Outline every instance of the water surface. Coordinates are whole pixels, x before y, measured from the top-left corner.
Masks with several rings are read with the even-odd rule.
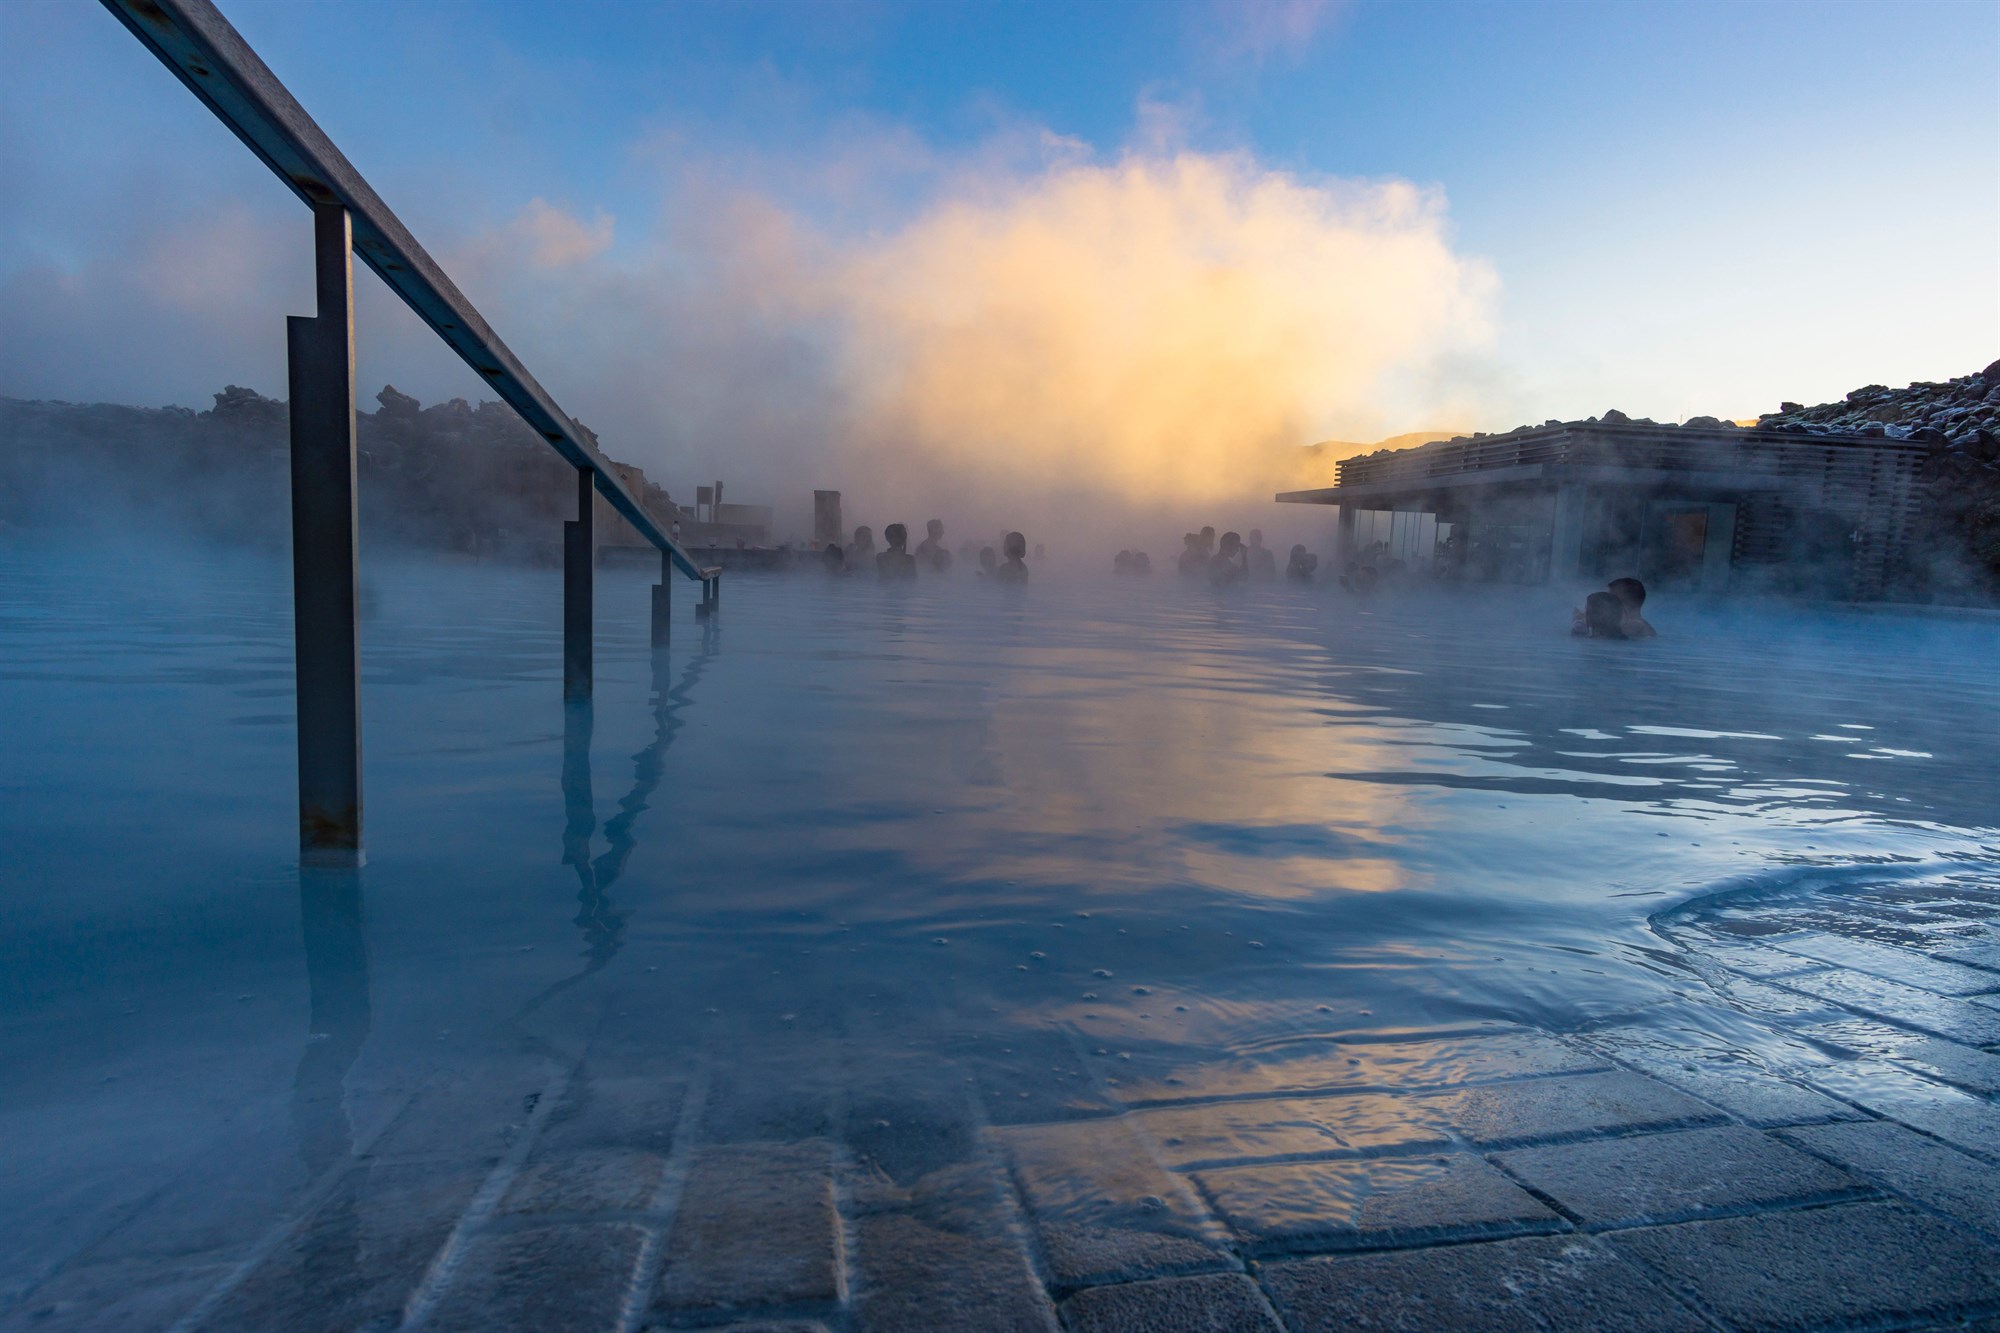
[[[1039,573],[1020,591],[958,578],[901,585],[730,575],[724,617],[700,625],[683,586],[671,650],[647,651],[644,575],[603,573],[595,702],[566,708],[559,691],[559,581],[555,572],[373,560],[364,628],[367,866],[357,877],[300,877],[294,826],[288,569],[244,555],[17,544],[0,551],[0,873],[0,1228],[14,1236],[0,1294],[22,1294],[226,1145],[238,1169],[181,1228],[236,1244],[439,1079],[499,1080],[537,1060],[575,1059],[711,1086],[709,1137],[786,1138],[950,1084],[990,1123],[1057,1118],[1109,1103],[1252,1090],[1273,1066],[1341,1051],[1335,1076],[1388,1086],[1452,1079],[1449,1038],[1516,1029],[1705,1028],[1746,1042],[1650,919],[1703,894],[1769,892],[1991,864],[2000,718],[1990,703],[1999,626],[1745,605],[1648,607],[1663,636],[1643,645],[1570,640],[1566,604],[1548,595],[1209,587]],[[523,1111],[491,1097],[467,1101],[467,1136]]]

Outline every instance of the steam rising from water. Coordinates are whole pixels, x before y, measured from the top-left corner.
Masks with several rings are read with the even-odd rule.
[[[1302,443],[1331,434],[1362,437],[1434,405],[1416,399],[1425,369],[1484,337],[1494,283],[1486,268],[1451,251],[1441,201],[1404,183],[1312,185],[1236,157],[1182,153],[1099,164],[1071,163],[990,191],[942,198],[898,232],[842,252],[827,289],[845,319],[839,374],[846,410],[841,450],[894,490],[968,483],[981,495],[1044,496],[1054,488],[1150,506],[1268,496]]]

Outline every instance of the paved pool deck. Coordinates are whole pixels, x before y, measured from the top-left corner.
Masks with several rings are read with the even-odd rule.
[[[1119,1050],[1066,1027],[910,1043],[897,1058],[871,1033],[830,1040],[805,1017],[796,1041],[767,1043],[752,1063],[719,1031],[707,1055],[668,1052],[641,1012],[608,1010],[582,1047],[428,1083],[328,1147],[253,1236],[231,1231],[234,1151],[210,1147],[183,1177],[0,1313],[5,1329],[866,1330],[1135,1330],[1836,1329],[2000,1327],[2000,887],[1973,875],[1799,894],[1782,905],[1712,901],[1657,918],[1662,965],[1691,970],[1748,1035],[1727,1045],[1635,1021],[1571,1033],[1495,1028],[1401,1042],[1296,1041],[1246,1057]],[[305,1097],[292,1107],[293,1132],[310,1145],[327,1109]]]

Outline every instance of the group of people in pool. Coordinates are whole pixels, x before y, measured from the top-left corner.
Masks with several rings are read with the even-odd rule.
[[[884,550],[876,551],[872,528],[858,525],[847,548],[832,542],[821,548],[821,559],[828,574],[846,575],[871,569],[882,580],[914,580],[920,569],[931,574],[948,574],[954,562],[953,552],[944,543],[944,522],[934,518],[926,523],[926,536],[913,551],[907,550],[908,532],[904,524],[892,523],[883,530]],[[1028,576],[1026,538],[1016,530],[1005,534],[998,554],[991,545],[977,550],[978,576],[1002,583],[1026,583]]]
[[[1571,633],[1579,637],[1620,640],[1653,638],[1657,632],[1643,617],[1642,610],[1647,594],[1643,583],[1636,578],[1622,577],[1611,581],[1604,590],[1589,594],[1583,608],[1573,611]]]
[[[1219,586],[1247,580],[1273,580],[1279,575],[1275,553],[1265,545],[1261,529],[1251,529],[1247,544],[1235,530],[1222,533],[1219,539],[1215,527],[1205,525],[1199,532],[1186,533],[1176,569],[1181,577],[1191,579],[1205,578]],[[1286,577],[1300,581],[1311,581],[1319,560],[1301,544],[1292,546],[1285,572]],[[1113,569],[1116,574],[1137,575],[1151,573],[1150,557],[1143,551],[1122,550],[1114,557]]]

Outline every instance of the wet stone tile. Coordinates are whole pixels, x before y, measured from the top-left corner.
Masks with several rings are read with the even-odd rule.
[[[1943,997],[1920,988],[1844,970],[1786,978],[1782,984],[1839,1004],[1855,1011],[1969,1044],[1984,1045],[2000,1043],[2000,1011],[1969,1000]]]
[[[1119,1110],[1066,1036],[1058,1031],[1036,1032],[1007,1033],[1002,1040],[987,1039],[961,1054],[962,1064],[974,1082],[989,1120],[996,1124],[1036,1123],[1104,1115]]]
[[[392,1163],[362,1163],[324,1198],[304,1224],[248,1275],[203,1325],[205,1330],[263,1330],[297,1327],[302,1310],[320,1327],[359,1328],[379,1319],[396,1319],[487,1174],[486,1166],[465,1167],[428,1162]]]
[[[1203,1172],[1195,1178],[1225,1219],[1248,1244],[1261,1251],[1356,1249],[1485,1236],[1503,1236],[1568,1229],[1565,1221],[1482,1160],[1466,1154],[1334,1162],[1307,1162]]]
[[[1027,1210],[1059,1288],[1235,1265],[1222,1248],[1219,1230],[1182,1179],[1164,1170],[1122,1118],[1002,1129],[993,1132],[1011,1164]]]
[[[1310,1099],[1283,1098],[1196,1105],[1134,1112],[1130,1121],[1157,1146],[1161,1160],[1174,1169],[1252,1161],[1357,1154],[1393,1149],[1446,1146],[1445,1135],[1411,1116],[1408,1101],[1374,1094],[1358,1093]]]
[[[1990,1097],[2000,1093],[2000,1056],[1950,1041],[1862,1019],[1853,1019],[1801,1028],[1800,1035],[1858,1054],[1881,1058],[1964,1089]]]
[[[1755,1207],[1827,1201],[1871,1192],[1865,1182],[1752,1129],[1736,1126],[1720,1127],[1519,1150],[1495,1155],[1494,1162],[1590,1228],[1670,1222]]]
[[[1025,1254],[997,1228],[974,1219],[968,1229],[961,1220],[913,1211],[862,1217],[856,1225],[858,1279],[854,1316],[856,1333],[1056,1333],[1055,1313]]]
[[[669,1153],[687,1092],[682,1082],[662,1078],[589,1075],[577,1078],[545,1127],[536,1150],[537,1157],[591,1149],[634,1149],[663,1155]]]
[[[619,1224],[537,1226],[478,1236],[467,1243],[452,1282],[424,1327],[443,1333],[482,1333],[496,1329],[533,1329],[541,1333],[594,1333],[617,1325],[644,1237],[639,1227]]]
[[[501,1214],[587,1214],[605,1212],[638,1212],[647,1208],[659,1183],[666,1160],[655,1153],[617,1149],[580,1151],[545,1159],[521,1171],[499,1205]]]
[[[1715,1123],[1723,1118],[1716,1110],[1657,1082],[1623,1070],[1609,1073],[1534,1080],[1478,1088],[1426,1098],[1427,1114],[1433,1114],[1483,1148],[1617,1132]]]
[[[1838,1163],[1936,1211],[1986,1233],[1990,1239],[2000,1239],[2000,1189],[1996,1189],[1994,1167],[1889,1121],[1872,1121],[1849,1124],[1818,1126],[1781,1131],[1781,1136],[1805,1150]]]
[[[1966,996],[2000,990],[2000,974],[1988,973],[1949,961],[1936,959],[1911,949],[1832,935],[1810,935],[1783,940],[1778,947],[1802,957],[1866,973],[1948,996]]]
[[[1813,1077],[1819,1085],[1874,1112],[1979,1155],[2000,1158],[2000,1106],[1895,1066],[1868,1060],[1858,1060],[1831,1067]]]
[[[833,1306],[842,1299],[829,1144],[819,1140],[794,1143],[740,1143],[700,1149],[693,1154],[677,1213],[667,1235],[654,1313],[659,1316],[692,1315],[708,1317],[734,1310]]]
[[[1752,1216],[1611,1233],[1602,1240],[1620,1255],[1641,1262],[1671,1289],[1714,1313],[1731,1328],[1758,1330],[1802,1329],[1833,1325],[1877,1325],[1946,1315],[2000,1304],[2000,1256],[1948,1223],[1897,1203],[1873,1202],[1759,1214]]]
[[[1132,1058],[1102,1062],[1106,1082],[1120,1101],[1135,1106],[1222,1097],[1334,1091],[1364,1088],[1410,1090],[1607,1068],[1604,1060],[1539,1033],[1521,1031],[1443,1038],[1424,1041],[1358,1043],[1312,1040],[1279,1044],[1253,1055],[1171,1048],[1157,1052],[1127,1052]]]
[[[1641,1271],[1579,1237],[1540,1237],[1374,1254],[1299,1260],[1265,1265],[1261,1278],[1292,1333],[1340,1333],[1363,1328],[1399,1333],[1522,1333],[1528,1330],[1619,1330],[1634,1333],[1692,1333],[1709,1327]]]
[[[68,1267],[33,1291],[14,1313],[16,1318],[0,1322],[0,1327],[46,1333],[93,1333],[97,1330],[170,1328],[233,1271],[231,1264],[191,1264],[183,1259],[132,1259]]]
[[[524,1130],[549,1082],[548,1071],[509,1068],[461,1074],[439,1080],[421,1090],[371,1147],[371,1155],[379,1158],[428,1157],[458,1162],[491,1161],[500,1157]]]
[[[1062,1305],[1065,1324],[1074,1333],[1284,1333],[1263,1294],[1252,1280],[1239,1274],[1218,1274],[1124,1284],[1090,1289],[1072,1297]]]
[[[1720,1058],[1674,1057],[1655,1051],[1620,1054],[1622,1058],[1641,1073],[1683,1091],[1753,1125],[1764,1127],[1856,1118],[1861,1113],[1821,1093],[1739,1061]]]

